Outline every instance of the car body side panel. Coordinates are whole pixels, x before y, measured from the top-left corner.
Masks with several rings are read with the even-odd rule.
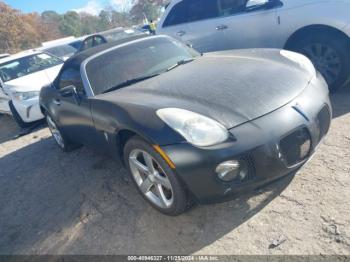
[[[264,29],[264,20],[260,21],[249,20],[248,24],[244,22],[246,15],[239,15],[232,16],[231,27],[233,26],[232,23],[236,23],[237,31],[240,27],[244,29],[236,43],[232,43],[232,48],[248,48],[257,47],[284,48],[289,38],[297,31],[308,26],[317,25],[325,25],[339,30],[345,32],[350,38],[350,26],[348,26],[350,19],[349,15],[350,11],[350,1],[346,0],[282,0],[283,6],[272,11],[276,13],[277,20],[280,24],[275,28],[270,26],[270,29],[256,31],[257,26]],[[176,32],[183,28],[191,27],[191,23],[187,23],[174,26],[170,26],[165,28],[162,27],[167,15],[171,9],[178,1],[173,1],[166,10],[158,24],[157,33],[170,35],[176,37]],[[209,50],[222,50],[220,43],[218,43],[214,46]],[[211,19],[213,24],[219,23],[222,18]],[[196,35],[186,36],[186,39],[194,39]],[[205,31],[207,28],[201,28],[200,31]],[[261,11],[264,12],[271,12],[271,10]],[[255,22],[260,25],[253,26]],[[259,15],[255,16],[258,20]],[[229,17],[224,19],[231,19]]]
[[[350,21],[349,12],[350,14],[350,2],[346,1],[284,1],[285,3],[284,8],[276,10],[281,22],[277,41],[282,49],[287,42],[290,36],[299,30],[308,26],[317,25],[325,25],[344,32],[347,25]],[[350,32],[346,33],[350,36]]]
[[[93,120],[95,125],[98,138],[101,142],[101,146],[108,146],[110,151],[115,153],[116,145],[108,142],[113,140],[117,136],[120,131],[127,130],[132,132],[140,136],[151,144],[163,145],[180,143],[184,142],[185,139],[171,129],[156,116],[154,109],[139,104],[131,103],[116,103],[102,99],[98,96],[97,96],[91,100],[91,109]]]

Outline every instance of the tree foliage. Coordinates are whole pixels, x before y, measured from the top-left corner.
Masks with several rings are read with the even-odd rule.
[[[146,18],[150,20],[154,20],[159,16],[162,4],[164,5],[165,0],[133,0],[134,4],[130,11],[118,12],[109,6],[102,10],[98,16],[94,16],[86,13],[78,13],[74,11],[69,11],[62,15],[51,10],[45,11],[41,14],[35,13],[26,14],[12,8],[0,0],[0,53],[13,53],[22,50],[38,47],[43,42],[69,36],[79,36],[91,34],[97,32],[106,30],[117,27],[125,27],[140,23]]]

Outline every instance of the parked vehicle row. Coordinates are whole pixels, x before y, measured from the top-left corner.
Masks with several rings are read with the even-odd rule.
[[[22,52],[16,55],[6,57],[0,60],[0,113],[4,113],[11,114],[20,127],[25,128],[34,122],[44,118],[39,109],[39,103],[38,99],[41,88],[47,84],[51,84],[57,75],[64,62],[78,53],[96,46],[130,37],[136,35],[144,35],[140,32],[129,29],[117,28],[89,36],[76,39],[72,38],[65,39],[61,41],[54,41],[44,46],[33,51]]]
[[[332,114],[327,85],[322,76],[318,74],[309,59],[300,54],[283,50],[260,49],[218,52],[203,55],[172,38],[165,36],[134,36],[127,39],[95,47],[78,54],[66,62],[53,84],[42,88],[40,95],[40,106],[54,138],[61,149],[66,151],[81,145],[87,145],[117,157],[127,166],[138,190],[151,205],[164,214],[177,215],[185,211],[191,198],[200,203],[208,203],[231,199],[236,193],[261,185],[297,170],[310,158],[329,129]]]
[[[158,25],[157,34],[166,34],[191,45],[200,52],[209,52],[223,50],[249,48],[273,48],[293,50],[303,54],[310,58],[316,67],[326,79],[332,91],[340,87],[348,80],[350,73],[350,60],[349,56],[350,46],[350,0],[325,1],[317,0],[193,0],[173,0],[166,9],[164,14]]]

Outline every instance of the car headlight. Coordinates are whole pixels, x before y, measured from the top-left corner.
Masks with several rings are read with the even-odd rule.
[[[38,97],[39,95],[39,91],[31,91],[29,92],[17,92],[13,94],[13,98],[19,101],[23,101]]]
[[[312,76],[316,76],[316,70],[312,62],[305,56],[301,54],[294,52],[285,50],[281,50],[280,53],[282,56],[296,63],[301,67],[308,71]]]
[[[202,147],[214,145],[225,141],[229,136],[228,132],[226,128],[216,121],[207,117],[187,110],[176,108],[164,108],[166,109],[161,109],[156,112],[159,117],[168,125],[173,129],[183,136],[188,142],[196,146],[200,146]]]

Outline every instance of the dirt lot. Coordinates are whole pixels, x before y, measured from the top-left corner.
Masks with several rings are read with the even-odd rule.
[[[207,206],[200,206],[181,216],[173,218],[161,215],[145,203],[132,184],[125,170],[117,164],[87,148],[83,148],[71,153],[62,153],[55,144],[47,129],[43,128],[23,137],[11,139],[19,131],[9,117],[0,116],[0,254],[214,254],[350,254],[350,87],[333,96],[334,119],[330,133],[312,160],[294,177],[287,177],[258,191],[243,195],[238,199],[222,204]],[[275,248],[271,248],[271,243],[279,240],[283,243]]]

